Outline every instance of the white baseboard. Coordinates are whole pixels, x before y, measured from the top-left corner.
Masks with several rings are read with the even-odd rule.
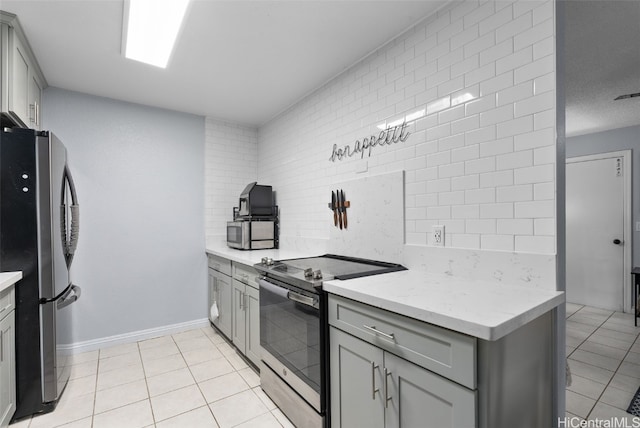
[[[109,347],[121,344],[130,343],[176,333],[192,329],[206,327],[210,325],[208,318],[205,318],[196,320],[149,329],[136,331],[107,337],[69,344],[59,345],[57,348],[67,354],[76,354],[95,350]]]

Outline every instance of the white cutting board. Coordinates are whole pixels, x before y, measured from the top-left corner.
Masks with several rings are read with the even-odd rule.
[[[366,177],[344,182],[334,183],[326,192],[326,221],[330,228],[328,244],[327,248],[329,253],[377,260],[389,262],[401,263],[404,245],[404,170],[380,175]],[[347,209],[348,227],[342,230],[338,227],[334,227],[333,218],[333,212],[328,209],[328,205],[331,200],[331,191],[340,190],[344,190],[345,198],[352,205]]]

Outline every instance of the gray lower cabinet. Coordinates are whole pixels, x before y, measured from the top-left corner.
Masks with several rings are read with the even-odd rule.
[[[333,428],[347,428],[358,426],[396,428],[446,428],[540,427],[553,425],[553,317],[550,311],[496,340],[483,340],[352,300],[330,294],[328,313],[330,328],[330,380],[331,424]]]
[[[213,319],[209,314],[211,322],[228,338],[232,338],[232,287],[231,278],[223,273],[209,267],[209,306],[216,305],[218,310],[218,317]]]
[[[253,363],[258,366],[261,358],[260,353],[260,343],[259,290],[255,281],[256,273],[251,267],[233,262],[232,270],[233,280],[233,329],[232,340],[235,346]]]
[[[13,309],[13,287],[11,287],[0,294],[0,427],[7,427],[16,409],[15,364],[15,312]]]
[[[348,427],[361,426],[385,428],[416,427],[450,428],[476,427],[475,400],[474,392],[364,341],[331,326],[330,334],[331,348],[331,409],[332,427]]]
[[[382,388],[382,373],[383,351],[376,347],[341,331],[331,326],[330,330],[331,422],[332,428],[366,427],[373,428],[383,428],[385,424],[385,411]]]

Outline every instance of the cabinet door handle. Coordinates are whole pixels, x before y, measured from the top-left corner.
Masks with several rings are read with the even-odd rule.
[[[239,304],[239,309],[243,310],[243,301],[244,293],[240,293]]]
[[[9,306],[6,306],[1,309],[0,310],[0,314],[6,310],[7,310]]]
[[[35,124],[36,122],[36,105],[35,103],[33,104],[29,104],[29,120],[30,122]]]
[[[247,294],[245,293],[243,293],[243,305],[245,312],[247,308]]]
[[[385,395],[385,408],[388,408],[388,402],[393,399],[392,398],[389,394],[388,382],[388,378],[392,373],[385,367],[384,371],[385,375],[384,387]]]
[[[375,400],[375,396],[376,392],[380,392],[378,388],[376,388],[375,381],[375,371],[379,366],[374,363],[376,362],[371,361],[371,369],[372,379],[371,377],[372,383],[372,400]]]
[[[0,362],[3,362],[4,360],[4,347],[3,332],[4,331],[0,330]]]
[[[363,327],[375,333],[376,334],[380,335],[393,341],[395,340],[394,333],[385,333],[379,330],[374,326],[370,326],[366,325],[363,324]]]

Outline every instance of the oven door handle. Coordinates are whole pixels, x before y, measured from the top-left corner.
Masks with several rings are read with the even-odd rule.
[[[319,306],[317,301],[313,298],[296,293],[292,291],[289,291],[288,296],[289,299],[307,306],[309,306],[317,309]]]

